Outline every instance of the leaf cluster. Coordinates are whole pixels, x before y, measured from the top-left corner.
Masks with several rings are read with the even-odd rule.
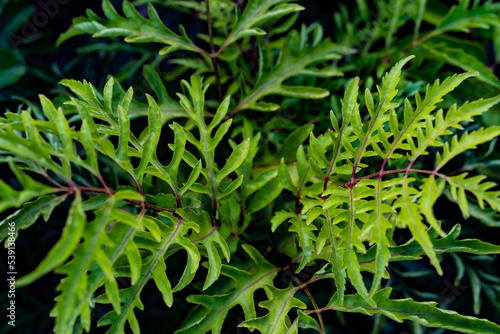
[[[0,120],[0,163],[13,174],[15,182],[0,179],[0,239],[7,247],[42,217],[49,223],[64,204],[70,205],[60,237],[34,269],[16,282],[19,289],[54,271],[61,276],[51,316],[55,318],[55,333],[90,332],[96,324],[111,333],[141,332],[138,311],[145,309],[146,284],[154,285],[169,314],[179,315],[179,304],[192,307],[179,326],[167,329],[182,333],[220,333],[236,325],[264,333],[297,333],[308,330],[324,333],[335,329],[323,314],[328,311],[376,315],[376,328],[383,317],[398,322],[409,320],[415,324],[469,333],[499,333],[500,327],[492,321],[461,314],[417,297],[403,299],[392,282],[405,274],[398,270],[398,262],[427,259],[438,275],[447,275],[442,253],[453,258],[458,269],[457,285],[466,271],[473,286],[474,313],[480,313],[482,288],[492,303],[497,303],[498,280],[467,261],[500,253],[500,246],[473,238],[460,238],[462,225],[438,215],[437,203],[445,197],[457,204],[464,219],[473,217],[491,227],[498,226],[500,191],[491,178],[475,172],[475,168],[491,168],[482,162],[450,171],[449,166],[488,143],[493,152],[500,126],[474,122],[500,102],[500,95],[491,94],[469,101],[456,95],[467,82],[481,82],[498,89],[498,79],[476,55],[466,53],[452,33],[498,27],[497,4],[462,1],[443,15],[433,2],[419,1],[408,7],[406,1],[375,2],[379,16],[372,20],[366,1],[360,0],[351,12],[342,7],[334,16],[339,32],[334,43],[318,23],[296,27],[297,16],[305,7],[288,0],[249,0],[244,7],[233,1],[172,1],[159,3],[182,13],[195,13],[208,24],[208,33],[194,36],[181,26],[177,32],[165,25],[151,1],[123,2],[122,14],[107,0],[102,1],[103,18],[89,10],[86,17],[76,18],[57,44],[86,33],[119,44],[153,44],[159,61],[144,66],[143,75],[153,93],[140,100],[132,87],[124,90],[119,78],[110,77],[102,90],[86,81],[62,80],[69,93],[60,97],[64,104],[40,94],[40,106],[7,113]],[[430,65],[441,78],[443,63],[466,70],[429,84],[422,82],[421,66]],[[177,67],[170,77],[161,75],[155,67],[165,59]],[[416,27],[410,37],[397,34],[409,20]],[[240,308],[244,313],[236,322],[231,315]],[[296,111],[296,115],[277,117],[284,110]],[[95,324],[95,309],[105,310]]]

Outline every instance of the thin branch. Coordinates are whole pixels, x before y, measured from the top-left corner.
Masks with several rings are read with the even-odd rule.
[[[116,192],[108,188],[107,189],[103,188],[87,187],[80,187],[77,186],[73,187],[62,187],[57,189],[57,192],[67,192],[72,193],[76,190],[83,191],[81,192],[86,192],[105,193],[112,196]],[[126,201],[137,205],[142,207],[143,203],[146,208],[156,211],[161,212],[166,212],[175,213],[175,210],[164,208],[144,201],[134,200],[126,200]]]
[[[211,58],[214,70],[219,100],[222,101],[223,96],[222,95],[222,91],[221,87],[219,70],[218,65],[218,54],[215,53],[215,50],[213,34],[210,10],[209,0],[205,0],[206,6],[209,35],[211,51]]]
[[[56,181],[52,179],[49,175],[39,164],[32,160],[32,161],[34,164],[38,169],[41,175],[42,175],[53,184],[57,187],[62,187],[62,185]]]
[[[289,271],[289,272],[291,276],[298,285],[294,290],[300,290],[300,289],[304,290],[304,291],[311,302],[312,303],[315,310],[319,310],[319,308],[312,295],[308,289],[307,288],[308,285],[315,281],[314,278],[305,283],[302,283],[298,277],[290,270]],[[321,333],[324,334],[325,332],[324,322],[320,313],[317,313],[318,319],[320,323],[321,331],[322,329]]]
[[[414,40],[401,52],[405,53],[409,51],[422,43],[435,36],[436,35],[434,31],[432,31],[430,32],[421,38],[417,40]]]

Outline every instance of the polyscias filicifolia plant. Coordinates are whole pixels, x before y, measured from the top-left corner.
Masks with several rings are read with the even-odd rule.
[[[403,69],[415,56],[404,57],[384,74],[378,86],[360,92],[361,78],[342,79],[343,96],[334,111],[319,103],[326,132],[314,131],[314,122],[273,126],[259,122],[285,105],[296,103],[306,113],[306,99],[321,101],[331,92],[320,86],[343,74],[337,62],[344,56],[353,56],[355,50],[332,43],[317,24],[290,31],[302,6],[289,1],[249,0],[241,12],[230,2],[190,2],[209,23],[209,34],[200,36],[210,47],[210,52],[195,44],[181,26],[179,35],[165,27],[151,4],[146,19],[128,2],[123,3],[123,17],[107,0],[103,2],[104,19],[89,10],[87,17],[75,19],[72,26],[57,42],[88,32],[95,37],[124,37],[126,43],[162,43],[161,56],[183,51],[186,58],[172,58],[186,78],[175,96],[168,93],[165,84],[152,65],[144,66],[144,75],[156,97],[147,95],[147,104],[136,99],[132,88],[126,90],[112,77],[101,91],[86,81],[64,80],[60,83],[71,91],[63,105],[40,95],[41,113],[33,114],[30,109],[0,117],[0,160],[15,176],[16,184],[0,180],[0,211],[10,214],[0,224],[0,240],[10,241],[43,217],[46,222],[62,203],[71,203],[61,236],[33,271],[17,280],[18,289],[53,271],[61,276],[51,316],[55,319],[54,333],[89,332],[95,321],[110,333],[141,332],[136,311],[145,309],[141,297],[147,283],[153,284],[167,307],[164,314],[178,314],[178,303],[192,305],[179,328],[158,328],[162,332],[195,333],[221,333],[224,325],[235,324],[229,312],[239,305],[245,316],[237,325],[262,333],[297,333],[307,329],[325,333],[325,318],[335,311],[384,316],[398,322],[408,320],[422,325],[469,333],[500,333],[500,326],[489,321],[438,308],[435,303],[391,297],[390,278],[392,262],[428,259],[438,274],[442,275],[441,253],[499,254],[500,247],[477,239],[460,239],[460,223],[446,230],[435,216],[434,203],[447,191],[468,218],[471,204],[485,210],[500,211],[500,190],[484,176],[446,172],[446,166],[458,156],[500,136],[499,125],[460,131],[500,101],[500,95],[455,104],[452,93],[461,83],[483,74],[470,71],[438,80],[404,98],[397,85],[410,86]],[[258,42],[255,71],[245,67],[245,52]],[[331,289],[319,293],[330,301],[317,304],[313,286],[331,280]],[[96,319],[92,314],[97,305],[106,305],[107,313]],[[147,117],[147,127],[137,130],[133,120]],[[394,237],[402,230],[410,233],[404,244]],[[293,130],[283,137],[268,129],[285,128]],[[263,289],[267,297],[256,307],[257,291]],[[184,266],[167,271],[174,258]],[[456,11],[456,20],[462,23],[467,14]],[[175,296],[189,290],[186,301]],[[477,17],[469,20],[472,27],[478,27]],[[15,231],[9,231],[9,222],[15,222]],[[283,276],[292,277],[284,286]]]

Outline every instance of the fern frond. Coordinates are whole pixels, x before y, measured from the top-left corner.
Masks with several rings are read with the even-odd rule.
[[[410,320],[428,327],[436,327],[449,329],[467,333],[496,333],[500,330],[500,326],[486,320],[467,316],[463,316],[453,311],[443,310],[436,307],[437,303],[433,302],[417,302],[410,299],[389,299],[392,288],[386,288],[377,292],[373,298],[377,305],[376,307],[371,306],[361,295],[346,295],[344,304],[341,308],[330,302],[326,309],[338,310],[346,312],[356,312],[368,315],[378,314],[382,314],[395,321],[400,322],[404,320]]]
[[[57,41],[57,46],[68,39],[83,34],[91,34],[95,37],[124,37],[127,43],[146,43],[153,42],[168,45],[159,52],[163,54],[177,50],[185,50],[197,52],[204,51],[192,43],[181,26],[181,35],[177,35],[164,25],[154,7],[150,4],[148,7],[148,12],[149,20],[143,17],[133,6],[129,1],[123,1],[123,7],[124,17],[120,16],[109,0],[104,0],[102,6],[106,19],[99,18],[93,11],[87,11],[87,17],[81,17],[74,20],[72,25],[69,30],[62,34]]]
[[[205,333],[211,331],[215,334],[220,334],[225,317],[230,310],[237,305],[241,306],[245,315],[246,320],[255,319],[256,313],[254,302],[254,294],[256,290],[273,284],[272,280],[276,276],[278,269],[265,260],[262,256],[256,249],[249,245],[243,245],[242,247],[251,259],[250,263],[233,266],[223,265],[221,273],[225,276],[229,277],[234,281],[229,290],[213,296],[207,295],[192,295],[187,298],[189,302],[200,305],[193,310],[178,330],[178,333]]]
[[[425,130],[419,130],[417,138],[417,144],[412,146],[411,153],[408,153],[408,159],[414,162],[420,155],[427,154],[426,147],[433,146],[442,146],[442,142],[438,140],[439,137],[452,133],[452,128],[462,129],[461,122],[468,121],[472,121],[474,116],[480,115],[488,110],[500,101],[500,96],[496,96],[488,99],[481,99],[471,102],[467,102],[458,108],[454,105],[449,109],[445,116],[442,110],[438,110],[435,116],[434,122],[427,120]]]
[[[140,248],[148,250],[151,254],[150,260],[144,263],[141,269],[140,277],[136,284],[124,289],[120,290],[119,295],[120,302],[122,306],[120,310],[116,310],[111,311],[99,319],[98,326],[112,325],[107,332],[123,332],[127,321],[136,334],[139,330],[136,317],[134,313],[135,308],[143,309],[143,305],[140,299],[140,295],[146,283],[152,279],[155,283],[158,289],[162,294],[165,304],[170,307],[173,302],[173,294],[170,282],[166,275],[165,256],[169,248],[176,244],[184,248],[191,259],[188,274],[195,273],[199,265],[200,255],[198,250],[191,242],[191,241],[183,236],[189,229],[198,230],[198,226],[192,222],[183,222],[183,219],[173,220],[169,216],[168,218],[173,226],[161,226],[161,241],[157,242],[150,239],[140,239],[135,243],[140,243]],[[96,298],[96,302],[101,303],[114,303],[113,296],[107,291]]]
[[[492,182],[482,182],[486,177],[482,175],[467,178],[468,173],[464,173],[456,176],[445,177],[450,187],[452,197],[457,200],[464,217],[468,217],[469,213],[466,195],[466,191],[472,193],[476,198],[481,208],[484,208],[484,202],[488,203],[495,211],[500,211],[500,191],[491,191],[489,190],[497,185]]]
[[[205,161],[205,166],[201,171],[207,182],[206,186],[195,182],[193,189],[195,191],[209,194],[212,198],[212,202],[214,213],[217,209],[217,204],[219,200],[228,195],[235,190],[241,185],[242,181],[241,177],[233,181],[223,189],[220,186],[225,177],[234,171],[242,164],[246,157],[250,146],[250,140],[246,139],[241,144],[237,146],[229,157],[224,167],[219,170],[215,164],[215,149],[224,136],[227,132],[232,121],[230,119],[219,126],[222,121],[227,113],[229,105],[229,96],[224,100],[219,107],[213,119],[209,125],[206,124],[204,118],[205,113],[204,108],[205,92],[208,86],[204,85],[201,76],[192,76],[190,83],[183,81],[183,84],[189,93],[189,98],[182,94],[178,94],[181,100],[181,104],[198,127],[200,139],[196,139],[194,135],[188,130],[184,129],[186,139],[198,149],[203,156]],[[189,165],[192,159],[187,156],[184,158]],[[212,132],[218,125],[219,127],[212,138]]]
[[[494,138],[500,136],[500,126],[495,126],[484,129],[480,129],[469,133],[464,133],[458,140],[457,136],[453,137],[451,144],[445,143],[444,148],[442,155],[438,153],[436,161],[436,166],[435,170],[438,171],[448,162],[455,157],[460,154],[467,150],[471,150],[477,148],[477,146],[483,143],[490,141]]]
[[[275,64],[268,64],[269,70],[264,71],[262,68],[263,73],[252,88],[243,93],[237,105],[230,113],[231,116],[244,109],[250,109],[262,111],[274,111],[279,109],[279,105],[261,101],[263,97],[274,94],[299,98],[314,99],[324,98],[330,94],[327,90],[315,87],[301,86],[286,86],[282,84],[285,80],[299,75],[314,76],[319,76],[320,74],[312,65],[321,61],[325,61],[339,58],[341,53],[346,52],[327,39],[313,41],[303,40],[307,35],[305,31],[300,34],[296,31],[291,31],[285,40],[280,50],[280,54]],[[334,68],[324,72],[324,76],[330,77],[342,75],[342,72]]]
[[[75,195],[75,199],[73,202],[61,237],[55,245],[51,249],[44,259],[33,272],[20,278],[16,283],[20,286],[27,285],[65,262],[70,257],[82,238],[84,233],[86,218],[81,206],[81,195],[79,191]]]
[[[457,223],[445,237],[439,238],[437,231],[431,228],[428,231],[435,253],[439,254],[459,252],[481,255],[488,254],[500,254],[500,246],[481,241],[477,239],[467,239],[457,240],[462,228]],[[421,245],[413,238],[402,245],[389,247],[391,254],[390,261],[397,261],[416,260],[421,258],[425,253]],[[358,259],[364,270],[374,271],[373,264],[375,261],[377,245],[375,245],[364,254],[361,254]]]
[[[234,24],[230,33],[221,48],[223,49],[241,38],[250,36],[263,35],[267,33],[259,28],[257,28],[259,25],[271,19],[276,20],[288,14],[300,11],[305,8],[295,3],[286,3],[290,1],[276,0],[250,0],[246,6],[244,11]]]
[[[254,319],[247,320],[241,323],[238,327],[246,327],[255,330],[259,330],[261,334],[285,333],[289,327],[286,323],[289,311],[293,308],[303,309],[307,306],[301,301],[293,296],[297,289],[290,284],[288,288],[284,289],[278,289],[272,286],[267,286],[264,288],[268,297],[268,300],[259,304],[260,307],[268,309],[269,313],[262,317]]]
[[[428,58],[435,59],[454,66],[466,71],[474,71],[479,73],[477,79],[497,88],[500,87],[500,81],[490,69],[477,58],[461,49],[449,47],[442,43],[434,43],[428,42],[422,44],[420,46],[424,51],[427,57]]]
[[[498,18],[498,14],[500,10],[500,6],[489,1],[484,4],[474,3],[469,10],[470,1],[464,1],[457,5],[453,6],[445,17],[431,34],[436,35],[441,34],[447,31],[465,31],[470,28],[477,28],[488,29],[490,25],[499,25],[500,21]]]
[[[0,241],[4,240],[9,235],[16,240],[20,230],[25,229],[34,224],[39,217],[43,215],[44,221],[47,222],[50,217],[53,210],[64,201],[68,197],[65,195],[47,195],[45,196],[37,196],[38,198],[30,202],[25,203],[21,208],[10,215],[0,222]],[[16,222],[13,233],[9,233],[9,222]],[[2,203],[6,208],[9,200],[2,198]],[[24,202],[23,197],[25,196],[15,194],[17,195],[16,200],[21,198],[21,202]],[[9,195],[8,191],[2,192],[3,195]]]

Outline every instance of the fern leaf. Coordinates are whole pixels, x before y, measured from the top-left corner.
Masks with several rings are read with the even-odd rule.
[[[307,73],[308,67],[317,62],[337,58],[341,50],[329,40],[325,40],[317,43],[313,43],[309,48],[301,47],[299,43],[299,36],[297,31],[291,31],[287,37],[280,52],[281,52],[278,62],[271,67],[250,90],[243,95],[238,104],[232,111],[230,115],[235,115],[239,110],[250,109],[266,111],[272,111],[276,110],[280,107],[275,104],[270,105],[263,109],[259,100],[267,95],[276,94],[301,98],[310,98],[319,99],[329,95],[329,92],[323,89],[307,87],[288,87],[281,85],[284,81],[295,76]],[[338,71],[331,74],[339,76],[342,72]]]
[[[85,226],[86,218],[81,206],[81,196],[80,192],[77,192],[69,212],[67,221],[61,237],[55,245],[51,249],[47,255],[33,272],[22,277],[16,282],[20,287],[30,283],[64,263],[72,254],[75,249],[82,238]]]
[[[186,88],[189,93],[189,98],[182,94],[178,94],[181,104],[198,128],[200,138],[196,139],[192,133],[184,128],[183,130],[187,140],[197,148],[203,156],[205,163],[202,173],[207,181],[206,186],[200,185],[196,185],[192,189],[198,192],[210,194],[212,198],[213,211],[217,209],[218,200],[228,195],[239,187],[242,181],[241,179],[237,179],[223,191],[220,186],[224,178],[239,167],[244,161],[250,148],[250,138],[246,139],[233,150],[224,167],[218,170],[215,164],[215,149],[222,138],[227,132],[231,123],[231,119],[220,125],[213,138],[211,133],[223,119],[227,112],[229,105],[229,97],[220,105],[215,117],[209,125],[206,124],[204,118],[205,114],[204,110],[205,104],[205,92],[208,86],[203,84],[203,80],[200,76],[196,75],[191,77],[191,82],[183,81],[182,83]],[[184,158],[189,165],[192,159],[184,156]]]
[[[474,3],[469,10],[469,1],[464,1],[457,5],[452,7],[445,18],[440,23],[435,30],[430,33],[434,36],[449,31],[466,31],[470,28],[481,28],[485,29],[489,28],[489,25],[499,25],[498,13],[500,10],[500,5],[489,2],[484,4]]]
[[[384,76],[382,87],[378,87],[379,93],[379,102],[376,110],[370,108],[371,103],[368,104],[368,108],[371,118],[366,134],[361,128],[361,124],[357,125],[360,130],[353,130],[359,138],[361,144],[357,150],[356,158],[351,176],[351,183],[354,179],[356,170],[366,148],[371,142],[372,133],[387,119],[386,112],[396,106],[392,101],[397,93],[396,87],[399,81],[402,67],[414,56],[410,56],[400,61]],[[347,228],[343,230],[343,237],[346,249],[344,261],[347,267],[347,272],[358,292],[371,304],[373,304],[371,297],[368,293],[362,279],[354,247],[354,243],[359,242],[360,231],[356,224],[353,186],[349,186],[349,195],[350,217]],[[380,279],[382,269],[387,263],[387,251],[383,249],[388,243],[385,237],[385,232],[387,224],[383,222],[379,212],[378,221],[378,241],[381,246],[378,258],[379,261],[376,280],[372,288],[376,288]],[[356,116],[352,121],[356,121]],[[360,123],[358,119],[356,123]],[[368,98],[367,101],[372,101]],[[380,195],[378,199],[380,202]]]
[[[449,47],[443,44],[424,43],[420,46],[425,50],[424,53],[428,58],[432,58],[457,67],[466,71],[474,71],[479,72],[478,79],[486,83],[495,87],[500,87],[500,81],[493,72],[474,56],[465,52],[461,49]]]
[[[464,217],[468,217],[469,213],[466,195],[466,191],[472,193],[477,199],[480,207],[484,210],[484,202],[488,203],[496,212],[500,211],[500,191],[490,191],[496,184],[492,182],[482,182],[485,178],[484,174],[468,178],[467,177],[468,173],[464,173],[457,176],[445,177],[451,189],[451,194],[453,198],[457,200]]]
[[[436,307],[437,303],[433,302],[416,302],[411,299],[389,299],[392,289],[386,288],[376,293],[374,296],[377,306],[373,308],[361,295],[346,295],[343,307],[338,307],[331,303],[326,307],[332,309],[347,312],[353,312],[362,313],[367,315],[382,314],[395,321],[400,322],[404,320],[410,320],[428,327],[437,327],[444,328],[465,333],[496,333],[500,330],[500,326],[484,319],[479,319],[468,316],[463,316],[453,311],[443,310]]]
[[[392,124],[391,129],[394,136],[394,141],[391,143],[388,142],[385,144],[387,152],[384,156],[385,160],[389,159],[396,149],[408,149],[411,147],[411,143],[404,144],[404,141],[410,141],[407,136],[414,136],[413,131],[417,130],[422,125],[420,121],[425,119],[435,109],[437,104],[442,101],[442,98],[453,90],[466,79],[478,75],[474,71],[452,76],[444,80],[441,84],[437,79],[432,86],[427,86],[425,97],[422,101],[417,94],[416,103],[416,108],[414,111],[408,102],[405,102],[404,117],[404,123],[401,130],[399,130],[399,124]],[[382,134],[383,130],[380,130],[380,134]]]
[[[480,129],[469,133],[464,133],[458,140],[455,135],[452,140],[451,144],[445,143],[444,148],[442,155],[438,154],[436,161],[436,171],[440,170],[445,164],[458,155],[462,153],[467,150],[471,150],[476,148],[480,144],[490,141],[494,138],[500,136],[500,127],[495,126],[484,129]]]
[[[143,17],[133,6],[129,1],[123,1],[123,7],[124,17],[120,16],[109,0],[104,0],[102,6],[106,19],[99,18],[92,12],[88,13],[87,18],[81,17],[74,20],[72,25],[69,30],[62,34],[58,39],[56,44],[59,45],[68,39],[83,34],[91,34],[95,37],[125,37],[125,41],[129,43],[146,43],[153,42],[168,45],[160,51],[161,55],[178,49],[199,52],[203,51],[193,44],[191,40],[184,34],[182,36],[174,33],[163,24],[153,6],[149,4],[148,11],[149,20]]]
[[[171,285],[165,273],[165,268],[164,257],[168,250],[174,243],[186,249],[191,260],[190,263],[190,273],[196,272],[199,265],[200,257],[198,250],[190,241],[183,236],[189,229],[198,229],[197,225],[193,223],[183,222],[183,219],[178,219],[173,226],[162,226],[162,239],[159,243],[151,240],[141,242],[141,248],[149,250],[152,254],[151,260],[144,264],[137,284],[124,289],[119,292],[120,303],[123,304],[121,310],[115,310],[111,311],[99,319],[98,326],[112,325],[107,332],[123,332],[127,321],[134,331],[138,331],[137,320],[134,313],[135,308],[143,309],[143,305],[140,299],[140,295],[145,285],[150,279],[154,280],[167,306],[171,306],[173,301]],[[104,303],[113,303],[113,296],[107,292],[97,297],[95,302]]]
[[[459,108],[454,105],[449,110],[444,117],[442,110],[438,111],[435,117],[434,123],[427,121],[424,135],[418,136],[418,141],[416,146],[407,157],[413,161],[415,161],[421,154],[425,154],[428,146],[442,146],[442,143],[438,140],[439,136],[450,134],[451,132],[450,128],[454,128],[463,129],[459,122],[467,121],[471,121],[473,116],[480,115],[496,104],[500,101],[500,96],[496,96],[488,99],[481,99],[471,102],[467,102]]]
[[[18,234],[21,229],[26,229],[35,223],[42,214],[44,219],[47,222],[53,210],[66,199],[66,195],[57,196],[55,195],[39,196],[37,199],[24,204],[21,209],[18,210],[4,219],[0,224],[0,241],[2,241],[10,235],[14,240],[17,239]],[[14,231],[9,231],[9,222],[15,222]],[[13,241],[12,239],[10,240],[6,240],[6,244]],[[6,194],[6,191],[1,193]]]
[[[396,118],[390,126],[395,139],[392,143],[381,138],[387,152],[384,156],[384,161],[381,168],[380,173],[383,173],[387,161],[397,148],[404,148],[401,140],[411,133],[414,128],[418,127],[418,121],[426,116],[435,109],[436,104],[442,101],[442,97],[451,91],[467,78],[473,75],[473,73],[466,73],[448,78],[441,84],[437,80],[432,87],[427,87],[426,95],[422,102],[417,96],[417,104],[415,112],[406,100],[405,102],[404,117],[404,122],[402,130],[399,130],[399,126]],[[384,212],[382,208],[381,193],[381,177],[378,177],[376,192],[377,208],[374,217],[374,221],[376,228],[376,243],[380,245],[377,249],[377,261],[375,275],[369,295],[373,295],[378,288],[380,284],[381,279],[389,260],[390,253],[388,249],[389,243],[386,236],[386,232],[389,228],[390,224],[384,216]],[[416,222],[410,226],[411,230],[416,232],[423,227],[418,221],[410,220]],[[433,216],[426,210],[427,215],[435,229],[440,227],[432,221]],[[408,210],[403,213],[403,217],[412,219],[412,215],[407,215]],[[423,234],[419,237],[422,242],[426,242],[427,238]],[[379,137],[383,134],[382,129],[379,129]],[[436,265],[436,260],[432,262]]]
[[[342,124],[340,128],[337,122],[334,118],[334,114],[332,110],[330,114],[331,123],[335,130],[334,136],[337,141],[333,141],[334,148],[334,152],[326,175],[327,180],[336,169],[337,160],[341,151],[341,147],[344,134],[348,125],[347,123],[353,118],[353,113],[357,111],[357,99],[359,88],[359,78],[354,78],[349,84],[344,94],[344,98],[342,100]]]
[[[114,309],[118,312],[120,311],[120,304],[118,294],[118,287],[109,260],[102,250],[102,246],[109,246],[101,234],[105,228],[110,214],[111,204],[111,200],[106,208],[95,212],[96,217],[94,221],[87,224],[83,236],[85,242],[76,248],[72,260],[57,270],[58,273],[66,275],[57,288],[61,293],[56,299],[56,304],[50,315],[56,318],[55,333],[66,333],[74,327],[76,320],[76,315],[74,311],[77,305],[82,302],[81,297],[85,294],[81,293],[87,289],[88,280],[87,273],[92,263],[97,263],[103,271],[106,270],[106,289],[109,295],[114,297],[112,299]]]
[[[449,233],[445,237],[437,239],[438,235],[436,231],[431,229],[428,231],[435,253],[438,254],[460,252],[479,255],[490,254],[500,254],[500,246],[488,243],[475,239],[469,239],[457,240],[461,230],[460,225],[455,225]],[[425,253],[421,245],[414,238],[402,245],[389,247],[391,254],[390,261],[397,261],[416,260],[421,258]],[[358,258],[359,262],[365,270],[373,271],[373,264],[375,260],[376,250],[377,246],[372,246],[365,254],[361,254]]]
[[[209,268],[206,280],[203,287],[203,290],[208,289],[219,277],[222,265],[221,259],[216,248],[216,244],[219,246],[227,262],[230,262],[230,252],[227,243],[217,230],[207,213],[196,214],[192,209],[177,209],[177,213],[187,221],[195,221],[199,228],[199,231],[192,233],[190,237],[191,240],[196,240],[201,239],[201,243],[204,246]],[[179,291],[183,286],[179,285],[175,287],[174,291]],[[186,282],[182,276],[181,280],[184,286]],[[188,275],[187,266],[184,275]]]
[[[438,260],[435,252],[432,246],[429,235],[427,234],[426,227],[422,220],[422,217],[420,212],[420,208],[417,204],[409,202],[408,196],[405,196],[404,202],[401,208],[401,212],[400,214],[401,220],[405,226],[408,226],[413,236],[422,247],[429,258],[432,264],[436,269],[439,275],[443,275],[443,271]]]
[[[239,268],[231,266],[222,266],[222,274],[233,279],[235,283],[231,290],[224,293],[212,296],[206,295],[193,295],[188,297],[189,302],[200,305],[191,312],[187,319],[178,330],[179,333],[194,333],[198,334],[205,333],[212,331],[213,334],[220,334],[224,320],[229,310],[238,305],[242,307],[247,320],[254,319],[256,315],[254,303],[254,294],[256,290],[273,284],[272,281],[276,275],[278,270],[263,258],[262,256],[256,249],[249,245],[243,245],[242,247],[252,260],[250,264]],[[251,267],[246,270],[241,268],[247,268]]]
[[[235,23],[229,35],[223,44],[222,49],[241,38],[249,36],[262,35],[266,33],[258,28],[255,27],[271,19],[278,19],[285,15],[303,10],[305,8],[296,4],[285,4],[280,0],[250,0],[247,4],[244,11]]]
[[[247,320],[239,324],[239,327],[246,327],[252,330],[258,330],[263,334],[272,334],[283,333],[287,331],[288,327],[286,323],[286,319],[289,312],[292,308],[304,309],[306,306],[303,302],[293,296],[297,289],[290,284],[288,288],[284,289],[278,289],[272,286],[267,286],[264,288],[268,297],[268,300],[259,304],[260,307],[268,309],[269,313],[262,317],[254,319]]]

